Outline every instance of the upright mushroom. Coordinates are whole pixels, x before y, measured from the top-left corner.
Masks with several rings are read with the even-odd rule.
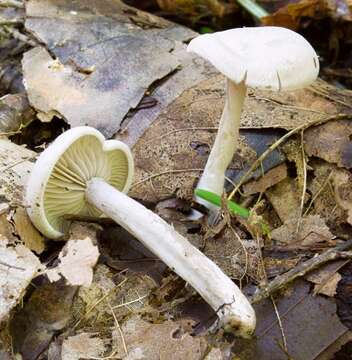
[[[300,35],[288,29],[277,27],[257,27],[253,28],[240,28],[209,34],[200,35],[191,41],[188,46],[188,51],[193,52],[207,60],[219,71],[226,76],[227,81],[226,88],[226,99],[216,138],[203,173],[196,188],[212,191],[217,194],[222,195],[224,186],[225,172],[235,152],[239,130],[241,112],[246,94],[247,86],[255,88],[280,91],[299,89],[309,85],[316,79],[319,72],[319,61],[317,55],[311,45]],[[198,201],[211,209],[208,202],[198,199]]]
[[[186,281],[201,295],[216,312],[219,318],[219,324],[241,336],[249,336],[255,329],[255,313],[249,302],[234,282],[225,275],[220,268],[157,215],[126,195],[131,183],[133,172],[133,159],[129,148],[121,142],[114,140],[105,140],[102,134],[90,127],[77,127],[59,136],[39,157],[30,176],[26,193],[26,199],[29,206],[28,213],[35,226],[47,237],[56,239],[62,237],[66,225],[63,215],[68,214],[99,215],[104,214],[110,217],[136,237],[157,256]]]

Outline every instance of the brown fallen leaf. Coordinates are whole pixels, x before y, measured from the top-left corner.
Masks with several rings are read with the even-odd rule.
[[[307,279],[315,284],[313,292],[316,294],[320,294],[325,295],[330,297],[334,297],[336,294],[336,290],[338,282],[341,280],[341,276],[338,272],[332,275],[328,272],[321,271],[321,272],[314,274],[308,275]]]
[[[15,132],[20,130],[21,126],[25,126],[29,124],[35,117],[35,112],[30,106],[26,95],[24,94],[9,94],[1,98],[0,99],[0,134],[10,132]]]
[[[317,215],[311,215],[301,219],[299,226],[297,228],[297,218],[287,220],[283,225],[276,229],[272,230],[271,235],[272,239],[277,241],[287,248],[304,249],[308,248],[312,249],[323,246],[328,246],[332,244],[333,235],[321,217]]]
[[[288,221],[292,219],[297,219],[300,214],[300,210],[301,196],[302,192],[299,188],[296,180],[288,177],[274,186],[266,190],[266,196],[272,205],[276,212],[282,222]]]
[[[277,26],[281,26],[289,28],[296,31],[299,27],[302,18],[316,18],[327,12],[327,2],[320,0],[301,0],[299,1],[290,2],[285,6],[284,6],[277,11],[273,14],[265,17],[261,19],[262,23],[266,25]]]
[[[297,280],[283,293],[279,294],[274,298],[277,310],[281,319],[278,320],[278,316],[270,299],[265,300],[255,306],[257,317],[257,324],[255,336],[249,342],[236,340],[236,345],[233,350],[237,355],[239,359],[282,360],[294,359],[297,360],[315,360],[328,347],[336,342],[339,338],[345,334],[347,330],[346,326],[342,325],[336,313],[336,304],[334,300],[330,298],[321,296],[315,296],[311,293],[310,284],[303,280]],[[287,346],[287,352],[283,350],[282,343],[282,332],[284,333]],[[281,326],[278,322],[281,320]]]
[[[27,248],[39,254],[43,252],[45,248],[45,244],[43,236],[40,234],[32,224],[27,214],[25,209],[21,207],[18,207],[13,218],[15,227],[15,230]]]
[[[352,176],[349,171],[340,169],[336,169],[332,175],[335,193],[335,198],[337,202],[340,207],[347,211],[347,222],[352,225]]]
[[[31,0],[26,2],[26,29],[48,47],[50,53],[43,47],[36,47],[23,55],[23,70],[28,97],[32,106],[37,109],[42,120],[48,121],[55,115],[62,117],[72,126],[85,125],[93,126],[103,132],[105,136],[112,137],[119,129],[122,121],[130,110],[137,107],[151,84],[169,75],[181,64],[173,50],[194,33],[183,28],[177,35],[181,38],[177,40],[167,34],[174,25],[164,20],[129,7],[120,1],[86,1],[84,6],[68,0],[57,2],[53,1]],[[143,27],[152,28],[150,32]]]
[[[106,341],[97,336],[93,334],[87,333],[82,333],[77,335],[69,337],[63,341],[61,353],[62,360],[76,360],[92,358],[92,357],[97,358],[102,356],[106,350]]]
[[[98,260],[99,254],[97,246],[93,245],[92,240],[88,237],[81,240],[69,240],[60,253],[58,258],[60,262],[55,268],[46,270],[46,274],[51,282],[60,280],[62,277],[66,279],[69,284],[75,286],[90,286],[93,278],[93,269]]]
[[[339,167],[343,167],[348,169],[352,168],[352,122],[349,120],[340,120],[338,121],[332,121],[306,130],[304,134],[304,142],[305,150],[308,156],[313,156],[321,158],[328,162],[337,164]]]
[[[116,346],[118,350],[117,356],[123,359],[140,359],[144,358],[150,360],[168,359],[179,360],[199,360],[204,358],[207,343],[203,337],[193,337],[189,334],[184,332],[181,324],[169,320],[159,324],[152,324],[147,322],[136,316],[134,316],[121,325],[121,333],[114,331]],[[122,334],[127,348],[127,354],[123,353]]]
[[[22,146],[17,145],[8,140],[0,139],[0,196],[2,196],[4,201],[9,202],[11,205],[16,206],[23,203],[24,187],[27,181],[30,172],[33,166],[33,161],[37,155],[35,152],[29,150]]]
[[[244,196],[248,196],[257,193],[261,193],[281,181],[287,177],[287,164],[283,163],[267,172],[261,177],[257,180],[250,181],[243,186],[243,190]]]

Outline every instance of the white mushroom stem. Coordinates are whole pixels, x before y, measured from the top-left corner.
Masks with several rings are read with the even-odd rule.
[[[103,180],[95,177],[88,183],[86,191],[86,200],[91,203],[137,238],[150,250],[174,271],[193,287],[216,312],[219,318],[220,325],[226,329],[247,338],[254,331],[256,320],[254,311],[248,300],[232,280],[226,276],[218,266],[192,245],[171,226],[157,215],[123,193],[118,191]]]
[[[237,84],[227,78],[226,95],[226,100],[215,141],[209,156],[203,173],[196,188],[208,190],[221,196],[223,193],[225,177],[225,172],[231,162],[237,146],[241,114],[247,88],[244,81]],[[208,202],[197,198],[197,201],[203,204],[210,209],[214,208]]]

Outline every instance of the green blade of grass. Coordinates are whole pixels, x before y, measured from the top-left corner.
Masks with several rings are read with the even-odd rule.
[[[220,196],[212,192],[206,190],[200,189],[196,189],[195,191],[195,195],[213,204],[214,205],[221,207],[221,203],[222,201]],[[227,203],[228,208],[233,214],[238,215],[244,218],[248,218],[249,216],[249,210],[245,208],[242,207],[236,203],[228,200]]]

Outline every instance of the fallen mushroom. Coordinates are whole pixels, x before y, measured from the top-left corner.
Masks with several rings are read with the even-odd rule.
[[[316,79],[319,72],[319,60],[312,46],[300,35],[288,29],[277,27],[258,27],[254,28],[240,28],[209,34],[200,35],[189,43],[187,50],[193,52],[207,60],[219,71],[227,77],[226,93],[226,99],[216,138],[203,173],[196,188],[208,190],[221,196],[224,188],[225,172],[233,157],[236,147],[239,130],[241,113],[248,86],[255,88],[281,91],[282,90],[295,90],[309,85]],[[214,209],[209,203],[197,197],[197,201],[210,209]]]
[[[254,331],[256,320],[254,311],[248,300],[232,280],[225,275],[219,267],[192,245],[171,226],[157,215],[126,195],[131,183],[133,172],[133,159],[129,148],[124,144],[115,140],[105,140],[101,133],[91,127],[76,127],[59,136],[39,157],[33,169],[27,186],[26,197],[28,205],[28,213],[34,225],[47,237],[55,239],[62,237],[66,226],[64,214],[97,215],[106,214],[136,237],[149,249],[195,289],[216,312],[219,318],[218,325],[243,337],[247,337]]]

